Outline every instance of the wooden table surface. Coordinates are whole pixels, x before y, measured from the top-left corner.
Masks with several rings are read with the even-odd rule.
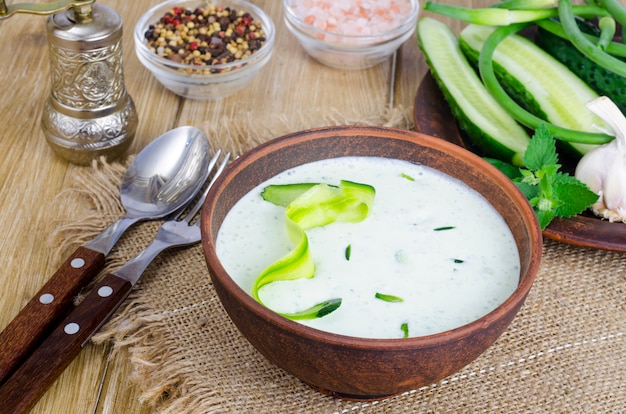
[[[89,168],[70,164],[56,156],[46,142],[40,126],[41,113],[50,88],[48,54],[44,17],[19,14],[0,22],[0,34],[3,46],[0,50],[0,115],[2,122],[0,133],[0,230],[2,234],[0,241],[0,328],[4,328],[45,282],[64,258],[55,257],[49,243],[49,236],[62,220],[71,219],[74,206],[55,202],[59,194],[69,187],[73,175],[80,169]],[[280,114],[287,117],[315,109],[328,108],[352,120],[368,114],[384,112],[390,103],[410,108],[420,81],[427,69],[414,37],[409,39],[399,51],[396,62],[388,61],[368,70],[346,71],[327,68],[310,59],[288,31],[282,20],[282,2],[275,0],[253,0],[273,18],[277,31],[277,46],[271,61],[245,90],[225,99],[213,101],[194,101],[182,99],[163,88],[140,63],[135,55],[132,34],[135,23],[145,10],[159,1],[153,0],[98,0],[119,12],[125,22],[123,39],[125,82],[138,110],[139,124],[135,139],[128,153],[134,154],[163,132],[181,125],[200,126],[209,122],[236,123],[240,112],[251,113],[260,120]],[[38,413],[138,413],[150,411],[138,401],[138,392],[128,378],[132,368],[127,354],[123,352],[107,363],[109,347],[88,344],[32,411]],[[462,2],[458,0],[454,3],[475,6],[489,3],[485,1]],[[449,22],[457,30],[460,26],[459,22]]]

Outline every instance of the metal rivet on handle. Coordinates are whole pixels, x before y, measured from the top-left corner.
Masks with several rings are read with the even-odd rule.
[[[69,335],[75,334],[80,330],[80,326],[76,323],[68,323],[64,328],[64,332]]]
[[[81,258],[76,258],[72,260],[70,264],[72,268],[78,269],[76,268],[82,268],[85,264],[85,260]]]
[[[113,293],[113,289],[109,286],[103,286],[98,289],[98,294],[99,296],[104,298],[109,296]]]
[[[53,295],[49,293],[44,293],[46,294],[42,294],[39,299],[40,303],[44,304],[45,305],[52,303],[54,300],[54,295]]]

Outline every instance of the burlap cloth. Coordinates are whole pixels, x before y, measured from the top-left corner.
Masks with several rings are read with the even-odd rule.
[[[313,413],[396,412],[458,413],[463,412],[522,413],[626,413],[626,254],[581,248],[545,240],[542,265],[535,284],[520,313],[499,340],[479,358],[457,373],[437,383],[382,401],[360,403],[335,399],[318,393],[267,361],[238,332],[223,309],[213,289],[200,245],[164,253],[152,264],[116,316],[94,338],[95,342],[113,341],[115,350],[126,348],[134,366],[133,381],[138,385],[141,400],[161,413],[207,413],[211,412],[266,413],[309,412]],[[124,213],[119,202],[119,181],[127,166],[127,161],[122,164],[99,162],[77,174],[75,186],[58,197],[61,203],[84,203],[84,217],[61,222],[54,236],[55,244],[62,240],[73,242],[65,245],[68,251],[88,240]],[[108,263],[110,270],[136,254],[153,239],[160,222],[148,222],[132,228],[116,246]],[[311,125],[291,125],[284,123],[282,127],[252,128],[258,134],[250,136],[250,131],[231,131],[229,150],[238,153],[264,140]],[[411,128],[407,111],[399,109],[364,123]],[[325,119],[326,124],[351,123],[344,119]]]

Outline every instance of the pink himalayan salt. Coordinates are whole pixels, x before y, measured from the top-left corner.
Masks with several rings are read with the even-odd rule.
[[[409,0],[294,0],[291,6],[295,15],[308,24],[320,30],[346,35],[373,35],[387,32],[400,26],[410,13],[412,8]]]

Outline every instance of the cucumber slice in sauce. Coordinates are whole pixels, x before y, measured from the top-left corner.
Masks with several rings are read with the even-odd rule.
[[[255,280],[251,294],[261,305],[260,290],[263,286],[279,281],[286,281],[314,277],[315,265],[310,252],[308,240],[305,230],[330,224],[334,222],[360,222],[368,216],[375,198],[375,188],[369,185],[345,180],[341,180],[340,185],[302,183],[266,186],[262,194],[263,199],[274,204],[285,207],[287,235],[296,246],[285,255],[269,265]],[[283,313],[278,314],[293,320],[312,319],[325,316],[337,309],[341,304],[340,297],[319,303],[308,309],[291,314]]]
[[[318,183],[294,183],[296,184],[278,185],[269,185],[265,187],[261,194],[262,198],[266,201],[268,201],[278,206],[286,207],[295,199]]]
[[[476,147],[480,149],[484,155],[502,160],[518,166],[522,165],[523,156],[530,138],[526,132],[498,103],[487,90],[476,72],[461,51],[458,38],[446,24],[428,17],[420,19],[417,30],[419,44],[432,73],[461,128]]]

